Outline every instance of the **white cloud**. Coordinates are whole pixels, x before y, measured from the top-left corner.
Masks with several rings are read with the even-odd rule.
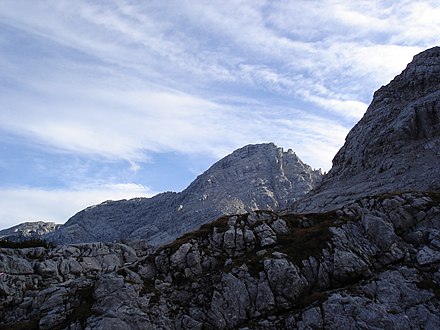
[[[246,82],[249,72],[242,67],[257,69],[255,75],[261,74],[261,66],[267,67],[267,72],[286,77],[302,74],[316,84],[320,83],[333,92],[346,93],[356,79],[356,92],[360,93],[360,85],[367,84],[370,94],[378,83],[390,80],[414,54],[422,49],[439,41],[439,24],[435,14],[440,10],[435,1],[404,1],[397,3],[332,1],[322,2],[319,6],[309,1],[269,3],[265,1],[217,2],[168,2],[130,3],[123,1],[103,3],[99,4],[79,1],[72,2],[64,1],[54,8],[50,3],[39,2],[31,16],[22,16],[24,3],[5,2],[5,21],[20,28],[99,58],[105,62],[137,70],[142,75],[171,84],[181,90],[190,90],[190,86],[183,86],[188,75],[193,74],[197,79],[190,78],[192,85],[215,81]],[[273,79],[264,79],[259,88],[273,88]],[[335,77],[339,79],[338,84],[332,84]],[[79,15],[68,15],[74,11]]]
[[[395,33],[391,38],[390,42],[411,45],[419,45],[421,40],[433,46],[438,45],[440,41],[440,37],[439,33],[440,29],[440,22],[438,18],[440,14],[440,4],[436,1],[403,1],[403,4],[393,6],[394,8],[393,24],[399,28],[399,33]]]
[[[123,184],[116,184],[96,186],[85,186],[74,189],[56,189],[52,190],[40,188],[28,187],[0,188],[0,229],[8,228],[22,222],[29,221],[52,221],[58,223],[63,223],[80,210],[92,205],[100,203],[106,200],[116,200],[140,197],[150,197],[154,195],[148,188],[137,184],[125,183]]]
[[[27,137],[30,142],[75,154],[127,160],[132,172],[140,171],[139,163],[148,159],[148,152],[178,152],[184,154],[200,153],[218,158],[245,144],[272,141],[287,148],[292,147],[303,160],[315,167],[329,168],[332,157],[343,143],[350,126],[362,116],[374,91],[400,73],[415,54],[427,47],[440,43],[440,6],[437,1],[320,1],[254,1],[129,1],[119,0],[100,2],[59,0],[32,2],[5,0],[0,2],[0,77],[0,130]],[[56,195],[49,191],[36,189],[35,195],[50,200]],[[23,196],[32,195],[31,189],[23,189]],[[19,192],[9,191],[19,199]]]
[[[267,105],[243,98],[236,99],[232,102],[243,101],[240,106],[214,102],[170,89],[162,88],[143,83],[139,79],[124,77],[123,87],[119,85],[115,76],[109,75],[101,76],[99,71],[91,70],[89,74],[95,77],[89,81],[78,81],[73,72],[63,71],[61,77],[54,74],[46,81],[22,80],[35,93],[41,96],[37,99],[23,99],[12,93],[5,95],[2,101],[6,110],[0,113],[0,125],[4,130],[27,135],[33,140],[59,149],[81,154],[98,155],[113,159],[124,159],[129,161],[133,170],[139,169],[135,162],[147,160],[149,152],[170,152],[206,154],[216,157],[220,157],[245,144],[255,142],[277,141],[277,136],[268,132],[279,130],[276,121],[286,116],[304,116],[308,112],[296,109],[293,115],[288,107],[278,108],[274,105]],[[271,82],[273,89],[284,89],[287,95],[291,89],[296,94],[295,86],[300,85],[300,78],[285,77],[265,67],[251,68],[254,84]],[[328,93],[322,86],[312,86],[321,93]],[[290,146],[287,132],[282,145]],[[292,131],[289,138],[294,141],[298,132]],[[296,127],[303,129],[303,124]],[[105,88],[100,86],[105,83]]]

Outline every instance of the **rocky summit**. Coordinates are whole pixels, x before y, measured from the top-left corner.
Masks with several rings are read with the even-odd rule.
[[[57,243],[104,242],[120,240],[147,239],[150,243],[156,245],[171,241],[186,232],[197,229],[199,226],[223,215],[244,213],[258,209],[280,210],[286,208],[289,203],[302,197],[320,182],[322,175],[320,170],[315,170],[302,162],[292,150],[285,151],[272,143],[248,145],[223,158],[202,174],[183,191],[179,193],[169,192],[160,194],[152,198],[139,198],[128,200],[106,202],[83,210],[67,221],[60,229],[45,238]]]
[[[124,244],[103,242],[21,248],[0,248],[0,329],[307,329],[440,329],[440,204],[438,135],[440,50],[435,48],[419,54],[403,73],[377,92],[365,116],[348,135],[345,145],[335,157],[333,167],[320,186],[294,205],[300,212],[264,210],[252,210],[234,215],[223,216],[192,231],[165,245],[153,248],[144,241],[128,241]],[[197,191],[208,191],[196,187],[219,183],[220,175],[232,171],[227,162],[212,166],[218,176],[202,175],[187,189]],[[112,212],[134,216],[129,205],[121,210],[122,202],[104,204],[90,209],[112,207]],[[238,161],[247,154],[246,149],[259,148],[251,145],[230,156]],[[279,180],[284,188],[288,182],[303,182],[286,176]],[[180,213],[188,205],[180,201],[175,204]],[[168,202],[165,194],[160,197],[166,207]],[[286,194],[287,203],[297,197]],[[297,158],[292,152],[283,157]],[[258,168],[257,163],[250,163],[250,168]]]
[[[387,85],[380,88],[374,95],[373,99],[364,116],[349,133],[343,146],[333,159],[333,166],[320,185],[304,200],[296,204],[296,211],[313,211],[328,210],[342,205],[348,201],[365,196],[391,191],[414,190],[420,191],[433,190],[440,191],[440,47],[435,47],[418,54],[402,73],[396,77]]]

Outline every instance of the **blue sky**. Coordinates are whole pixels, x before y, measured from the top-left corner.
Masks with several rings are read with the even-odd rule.
[[[62,223],[82,208],[105,200],[149,196],[166,190],[180,191],[218,159],[249,143],[273,142],[286,149],[291,148],[311,167],[329,170],[333,156],[342,145],[349,130],[362,116],[371,100],[373,92],[402,71],[416,53],[440,43],[440,6],[437,1],[201,1],[133,1],[125,0],[87,1],[1,0],[0,9],[0,229],[25,221],[45,220]]]

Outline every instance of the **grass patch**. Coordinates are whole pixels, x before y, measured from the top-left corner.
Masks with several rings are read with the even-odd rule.
[[[339,226],[353,219],[349,217],[342,217],[336,213],[336,210],[331,212],[306,214],[286,214],[278,217],[275,213],[271,212],[272,219],[282,218],[290,229],[290,233],[286,235],[277,235],[278,242],[275,246],[266,248],[267,252],[259,257],[256,253],[261,248],[257,245],[251,250],[246,250],[243,255],[231,257],[232,263],[222,269],[225,272],[229,272],[234,268],[238,268],[244,263],[247,265],[249,272],[253,277],[258,278],[260,272],[264,270],[263,260],[270,256],[274,252],[280,252],[286,254],[288,259],[300,266],[302,260],[308,259],[311,256],[318,258],[323,250],[331,240],[332,236],[329,228]],[[265,214],[270,213],[267,211],[261,211]],[[266,222],[262,219],[261,222]]]
[[[259,273],[264,270],[263,260],[265,256],[258,256],[255,254],[255,250],[249,252],[246,252],[245,255],[232,257],[232,262],[220,269],[224,273],[231,273],[234,268],[236,269],[240,268],[245,263],[248,269],[248,273],[253,277],[259,279]]]
[[[144,279],[143,280],[143,285],[141,289],[141,293],[145,294],[148,293],[155,293],[155,291],[157,291],[154,284],[154,280]]]
[[[123,268],[122,268],[118,270],[117,273],[119,275],[123,276],[124,278],[128,276],[128,275],[125,269]]]
[[[325,302],[328,297],[328,294],[324,292],[316,291],[315,291],[304,296],[301,302],[301,306],[304,308],[306,307],[310,307],[311,305],[316,303],[320,305],[324,302]]]
[[[330,212],[322,213],[316,213],[303,215],[293,214],[283,215],[282,217],[288,225],[291,231],[289,235],[278,235],[279,246],[278,251],[287,254],[292,261],[298,264],[303,260],[308,258],[311,256],[318,258],[323,250],[331,239],[332,235],[329,228],[338,226],[350,219],[341,220],[340,216],[338,216],[334,210]],[[304,223],[307,223],[308,227],[304,228]]]
[[[381,195],[372,196],[372,198],[377,197],[379,201],[384,201],[384,200],[392,198],[396,196],[400,196],[401,197],[406,194],[410,194],[414,195],[418,197],[427,197],[432,198],[433,202],[428,204],[428,206],[432,206],[440,203],[440,192],[434,191],[395,191],[397,192],[392,192],[380,194]]]
[[[436,298],[440,298],[440,290],[439,286],[434,283],[431,279],[424,278],[416,284],[419,289],[430,290],[428,291],[433,291],[436,297]]]
[[[215,227],[221,231],[226,231],[228,225],[228,221],[231,216],[223,216],[212,222],[202,225],[198,230],[184,234],[184,235],[170,243],[164,246],[157,251],[157,254],[164,250],[169,249],[173,253],[178,250],[180,246],[194,239],[206,238],[212,232]]]
[[[159,302],[160,298],[160,292],[156,288],[153,280],[144,279],[143,281],[143,285],[140,290],[140,294],[143,295],[149,295],[150,298],[149,303],[152,304]]]

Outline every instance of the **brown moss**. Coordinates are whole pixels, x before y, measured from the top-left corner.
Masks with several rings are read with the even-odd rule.
[[[291,231],[289,235],[278,236],[279,246],[277,250],[288,255],[292,262],[298,263],[312,256],[318,258],[324,248],[331,239],[332,235],[329,228],[339,226],[350,219],[341,219],[341,217],[337,215],[335,211],[324,213],[304,214],[306,215],[293,214],[283,215],[282,217],[288,225]],[[306,223],[311,226],[304,227],[304,223]]]
[[[180,246],[194,239],[200,239],[207,238],[210,233],[212,233],[214,227],[221,231],[226,231],[228,223],[228,221],[231,216],[223,216],[212,222],[202,225],[198,230],[191,232],[185,234],[179,238],[168,244],[163,246],[158,252],[159,253],[164,250],[169,249],[173,253],[178,250]]]

